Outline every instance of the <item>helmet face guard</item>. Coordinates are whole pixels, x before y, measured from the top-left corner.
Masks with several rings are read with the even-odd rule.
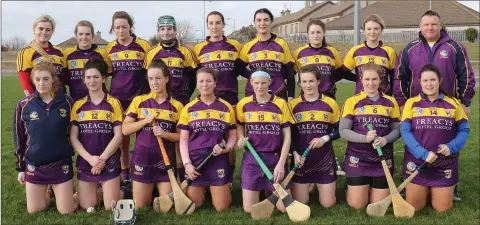
[[[122,199],[117,202],[113,201],[112,202],[112,216],[114,223],[114,225],[134,225],[134,224],[136,220],[136,214],[135,203],[133,200],[129,199]]]

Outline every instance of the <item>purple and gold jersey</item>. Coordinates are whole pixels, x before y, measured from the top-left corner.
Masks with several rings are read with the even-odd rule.
[[[133,118],[137,121],[145,119],[149,114],[153,113],[155,116],[155,123],[167,132],[174,133],[176,132],[176,127],[183,105],[178,101],[170,97],[166,98],[168,99],[159,105],[155,99],[156,95],[153,91],[148,94],[137,96],[133,100],[126,113],[126,116]],[[166,169],[157,139],[152,130],[152,125],[147,125],[140,130],[136,132],[135,144],[134,148],[135,150],[131,160],[137,164],[152,166],[157,166],[162,169]],[[163,141],[169,158],[174,165],[175,163],[175,143],[165,139]]]
[[[270,39],[266,41],[260,41],[260,37],[257,37],[243,46],[240,52],[240,60],[249,67],[251,72],[255,71],[257,68],[261,67],[265,68],[270,75],[272,80],[270,87],[274,94],[281,97],[285,96],[286,98],[287,89],[285,81],[290,74],[288,73],[293,73],[294,60],[291,54],[290,48],[285,40],[272,33]],[[249,96],[254,94],[253,89],[249,81],[246,83],[245,96]]]
[[[191,82],[191,79],[195,79],[195,68],[197,68],[197,65],[193,55],[190,50],[186,47],[180,44],[176,41],[175,45],[171,47],[165,47],[159,44],[154,48],[149,51],[145,60],[145,69],[148,69],[153,60],[160,59],[167,65],[170,71],[171,75],[171,79],[170,79],[172,91],[172,97],[178,100],[183,104],[187,104],[190,98],[190,96],[193,91],[194,90],[190,90],[189,82]]]
[[[468,119],[463,109],[458,100],[444,95],[443,98],[441,98],[432,102],[424,97],[422,93],[412,98],[408,99],[403,110],[402,119],[402,123],[410,123],[412,128],[412,132],[416,140],[428,151],[437,152],[439,145],[448,143],[456,137],[457,131],[456,129],[457,125]],[[445,164],[448,164],[458,159],[459,152],[446,156],[437,153],[438,159],[430,166],[439,167]],[[405,160],[410,160],[417,163],[422,163],[422,159],[416,159],[405,145]]]
[[[326,94],[334,99],[336,92],[336,87],[335,82],[342,79],[341,75],[336,74],[334,71],[342,66],[342,60],[337,50],[333,47],[328,45],[317,48],[312,47],[310,44],[306,44],[305,46],[301,47],[294,52],[293,57],[295,61],[295,71],[298,72],[301,67],[308,65],[315,65],[318,69],[322,75],[322,79],[319,88],[319,92]]]
[[[78,46],[67,48],[64,52],[64,60],[66,63],[68,74],[67,83],[70,87],[69,89],[70,95],[75,101],[88,95],[88,90],[84,83],[83,78],[83,73],[82,71],[85,65],[88,60],[93,58],[97,59],[101,59],[105,61],[108,67],[108,73],[112,72],[111,62],[106,50],[102,49],[95,45],[92,45],[91,49],[83,50],[79,49]]]
[[[291,126],[294,122],[286,101],[278,96],[273,95],[267,103],[263,104],[259,104],[256,100],[255,95],[243,98],[236,107],[237,120],[240,125],[243,125],[246,131],[246,136],[257,152],[280,152],[283,144],[283,134],[282,129]]]
[[[368,134],[368,129],[364,125],[366,122],[371,123],[376,131],[378,136],[387,136],[391,131],[391,123],[399,122],[400,116],[399,107],[394,98],[380,92],[379,98],[375,101],[368,98],[365,92],[361,91],[361,92],[347,99],[343,107],[342,114],[342,118],[352,119],[353,123],[351,130],[359,134],[364,135]],[[362,163],[373,163],[380,162],[380,158],[371,143],[360,143],[348,142],[347,147],[346,156],[348,156],[344,162],[351,161],[347,164],[351,167],[359,167],[355,164]],[[393,143],[389,143],[382,148],[384,156],[389,164],[391,164],[393,157]],[[378,176],[367,172],[363,174],[357,174],[355,175],[370,176]],[[384,173],[382,172],[380,163],[378,164],[380,169],[378,172]]]
[[[221,141],[226,139],[228,131],[236,128],[235,122],[236,122],[235,112],[232,106],[224,100],[218,97],[216,97],[215,101],[209,105],[206,104],[200,100],[200,97],[198,97],[187,104],[181,113],[180,119],[178,122],[178,129],[189,130],[189,139],[188,150],[191,151],[199,149],[210,148],[221,142]]]
[[[238,82],[237,77],[239,74],[239,70],[237,69],[240,65],[239,53],[241,48],[241,44],[238,41],[229,39],[223,36],[223,40],[216,42],[211,42],[208,36],[206,40],[194,46],[194,51],[195,57],[200,67],[206,67],[214,69],[217,74],[216,89],[219,93],[219,97],[225,100],[232,105],[236,105],[238,101]]]
[[[340,110],[335,100],[325,95],[320,94],[319,99],[313,102],[306,101],[302,95],[293,100],[288,103],[294,117],[295,123],[292,127],[292,145],[294,150],[301,155],[309,145],[312,140],[329,134],[333,132],[335,124],[339,122],[340,116]],[[328,142],[318,149],[311,149],[310,154],[302,168],[306,168],[312,171],[320,170],[324,165],[327,170],[331,167],[325,164],[334,161],[334,154],[332,142]]]
[[[44,56],[39,53],[33,48],[29,46],[27,46],[20,51],[17,56],[17,70],[18,72],[22,71],[30,73],[35,65],[45,61],[51,61]],[[56,73],[60,80],[63,80],[63,69],[66,67],[66,63],[64,59],[64,55],[62,49],[56,46],[53,46],[49,41],[49,47],[43,50],[49,54],[53,63]],[[32,82],[32,88],[34,86]]]
[[[130,100],[141,93],[145,85],[147,85],[146,78],[146,72],[143,66],[146,54],[150,48],[150,44],[146,41],[133,35],[133,40],[130,44],[126,46],[119,44],[116,40],[111,42],[107,45],[106,50],[111,61],[113,70],[110,91],[111,95],[120,100]]]
[[[355,72],[357,76],[357,80],[356,85],[355,94],[358,94],[363,88],[362,84],[358,78],[362,71],[363,65],[372,62],[382,67],[383,74],[381,74],[381,80],[380,91],[389,95],[393,94],[392,93],[392,87],[394,69],[397,57],[396,53],[394,49],[388,46],[383,45],[381,40],[379,44],[376,48],[371,48],[367,46],[365,42],[359,45],[352,47],[349,51],[345,57],[343,64],[342,69],[346,71],[351,71],[355,69]]]
[[[122,125],[123,117],[123,111],[119,101],[106,93],[103,100],[98,104],[92,103],[90,97],[87,93],[87,96],[75,102],[75,103],[71,111],[71,123],[79,128],[79,132],[78,139],[89,154],[99,156],[102,154],[114,136],[114,127]],[[78,154],[76,165],[80,168],[90,167],[90,164]],[[116,151],[106,162],[106,166],[118,161],[120,155],[120,151]]]

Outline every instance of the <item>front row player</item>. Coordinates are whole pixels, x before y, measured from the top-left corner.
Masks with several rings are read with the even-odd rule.
[[[213,205],[218,212],[222,212],[230,208],[232,197],[231,199],[230,179],[232,172],[229,161],[229,154],[234,148],[236,140],[236,119],[233,107],[226,101],[214,95],[214,90],[216,86],[217,78],[214,70],[210,68],[202,68],[197,71],[196,80],[199,93],[198,97],[186,105],[181,114],[178,124],[180,130],[180,150],[185,169],[186,176],[193,180],[187,190],[187,195],[195,204],[197,208],[201,206],[205,199],[205,188],[209,186]],[[196,167],[213,151],[214,156],[198,172]],[[226,144],[224,149],[218,145],[226,139]]]
[[[55,70],[52,64],[44,62],[34,66],[31,72],[31,79],[36,91],[31,95],[23,98],[17,103],[13,124],[16,164],[16,169],[19,173],[17,178],[20,184],[26,184],[27,212],[32,213],[42,211],[48,208],[50,204],[51,193],[47,192],[48,184],[52,186],[55,197],[57,209],[60,214],[69,214],[74,212],[78,206],[78,201],[73,196],[73,170],[72,163],[73,149],[70,144],[67,130],[70,123],[70,112],[73,100],[62,91],[59,91],[60,85],[58,78],[55,74]]]
[[[381,159],[378,155],[375,149],[378,146],[382,147],[383,154],[391,174],[394,170],[393,153],[393,143],[400,137],[399,126],[399,121],[400,113],[399,108],[394,98],[379,91],[382,71],[379,65],[372,63],[368,63],[364,65],[359,78],[363,86],[363,90],[359,93],[347,99],[344,105],[340,122],[340,136],[348,141],[344,163],[344,167],[346,174],[346,179],[348,187],[346,199],[350,207],[357,209],[365,207],[369,202],[374,203],[383,199],[389,195],[388,185],[383,168],[381,164]],[[365,123],[369,123],[373,124],[375,130],[371,131],[364,127]],[[378,137],[375,141],[373,137]]]
[[[179,134],[176,129],[176,125],[183,106],[180,102],[172,98],[170,86],[171,76],[167,66],[162,60],[154,60],[147,70],[147,77],[151,92],[148,94],[135,97],[127,110],[125,119],[122,126],[122,131],[124,135],[129,135],[135,132],[135,145],[131,163],[133,185],[132,190],[133,198],[136,202],[136,206],[140,208],[152,204],[152,193],[154,185],[156,185],[160,195],[166,195],[172,191],[166,168],[156,136],[162,138],[170,161],[175,165],[175,159],[177,155],[175,142],[179,142]],[[152,122],[155,122],[157,126],[152,126]]]
[[[106,210],[111,210],[111,204],[112,200],[117,201],[123,198],[123,194],[120,190],[120,175],[121,171],[119,146],[122,140],[121,126],[123,118],[123,112],[119,100],[104,92],[103,88],[108,72],[108,66],[102,59],[92,58],[86,62],[85,66],[82,71],[84,84],[88,90],[88,95],[75,102],[71,112],[71,120],[70,139],[73,147],[78,154],[76,163],[78,182],[78,188],[77,186],[80,207],[84,209],[97,206],[102,200],[101,195],[96,194],[98,182],[102,184],[104,206]]]
[[[283,180],[287,166],[286,162],[290,147],[291,139],[290,125],[294,123],[286,101],[282,98],[269,93],[269,87],[272,82],[269,73],[262,71],[257,71],[251,74],[250,84],[253,88],[254,94],[244,98],[237,104],[236,112],[238,123],[237,131],[238,141],[238,146],[241,148],[245,147],[244,138],[248,138],[253,147],[257,152],[269,169],[274,171],[274,178],[275,182],[279,182]],[[273,187],[250,152],[247,149],[242,159],[241,182],[244,211],[250,213],[252,209],[252,205],[258,203],[260,199],[260,191],[274,191]],[[286,210],[283,204],[280,200],[276,207],[283,212]]]
[[[403,164],[403,176],[405,180],[424,161],[430,163],[406,187],[406,201],[419,210],[426,206],[429,189],[431,190],[432,207],[438,212],[444,212],[452,208],[453,202],[453,194],[455,186],[459,179],[459,168],[458,163],[459,153],[467,141],[470,130],[468,120],[461,104],[458,100],[447,95],[440,87],[443,80],[439,70],[435,65],[427,64],[421,69],[419,81],[423,92],[412,98],[408,99],[403,110],[401,128],[401,133],[406,145]]]
[[[294,117],[295,123],[292,127],[292,145],[294,150],[293,154],[295,163],[299,161],[302,155],[308,146],[311,150],[308,156],[301,165],[292,180],[292,194],[295,199],[305,204],[309,203],[309,188],[310,184],[316,184],[319,191],[319,200],[321,205],[325,208],[332,207],[336,202],[335,194],[337,177],[335,172],[337,167],[332,142],[340,137],[339,132],[339,122],[340,110],[335,100],[320,92],[319,91],[321,76],[320,72],[315,65],[309,65],[302,67],[299,71],[299,83],[302,89],[303,94],[288,103]]]

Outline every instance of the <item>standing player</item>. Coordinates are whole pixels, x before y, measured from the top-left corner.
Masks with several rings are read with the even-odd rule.
[[[258,153],[268,168],[273,171],[274,181],[279,183],[284,177],[287,165],[286,163],[291,141],[291,136],[290,125],[293,124],[291,113],[285,100],[275,95],[269,94],[268,90],[272,81],[269,74],[264,71],[257,71],[252,73],[249,81],[253,88],[254,95],[243,98],[238,104],[236,108],[236,112],[238,123],[237,131],[238,141],[238,145],[241,149],[245,147],[244,138],[248,138],[253,147]],[[247,150],[244,155],[242,161],[241,182],[244,211],[250,213],[253,205],[259,202],[260,195],[260,191],[273,191],[273,187],[263,172],[251,153]],[[283,211],[285,210],[283,203],[281,201],[276,207]]]
[[[197,88],[199,91],[199,96],[188,104],[183,108],[178,125],[180,132],[180,150],[187,177],[193,180],[187,190],[187,195],[195,204],[197,208],[201,206],[205,199],[205,188],[210,186],[210,191],[212,198],[212,202],[216,210],[220,213],[231,207],[231,199],[230,180],[232,171],[229,162],[229,158],[228,154],[233,150],[236,140],[236,119],[233,107],[228,102],[214,95],[214,90],[216,86],[217,78],[214,70],[210,68],[202,68],[197,71]],[[213,151],[214,157],[210,159],[200,171],[196,171],[196,167]],[[218,144],[227,139],[225,148],[221,148]]]
[[[360,77],[363,65],[370,63],[375,63],[381,67],[381,83],[379,89],[382,92],[388,95],[392,95],[393,77],[394,66],[395,66],[397,56],[394,49],[385,45],[380,39],[385,26],[382,18],[376,14],[372,14],[365,18],[363,25],[363,29],[365,33],[366,42],[351,48],[345,57],[342,68],[344,72],[351,75],[345,75],[346,79],[356,82],[355,94],[357,94],[363,90],[363,86]],[[355,69],[355,75],[350,72]]]
[[[42,62],[48,62],[53,64],[55,69],[55,74],[59,79],[57,80],[64,82],[63,70],[65,66],[65,62],[63,56],[62,49],[56,46],[54,46],[49,42],[55,29],[56,22],[50,15],[43,15],[36,19],[33,25],[34,40],[26,47],[19,52],[17,56],[17,69],[21,85],[24,93],[28,96],[34,93],[35,87],[31,80],[31,71],[34,66]],[[65,90],[64,84],[60,83],[60,90]]]
[[[296,164],[307,147],[311,148],[311,151],[298,170],[293,178],[292,194],[295,199],[305,204],[309,203],[309,184],[316,184],[319,191],[319,200],[321,205],[325,208],[331,208],[336,202],[335,192],[336,188],[336,169],[337,169],[332,141],[340,137],[338,127],[340,114],[340,110],[335,100],[321,93],[318,88],[321,87],[321,73],[317,66],[313,65],[308,65],[303,67],[298,71],[299,75],[299,83],[302,89],[303,94],[295,99],[289,102],[289,105],[295,120],[295,125],[292,126],[292,140],[294,160]]]
[[[98,183],[102,184],[104,206],[106,210],[111,210],[111,204],[112,200],[117,201],[121,198],[120,191],[120,152],[118,150],[122,140],[121,125],[123,117],[123,112],[119,101],[103,91],[105,80],[108,75],[108,65],[101,59],[92,58],[86,62],[82,72],[83,80],[89,92],[86,96],[75,102],[71,112],[71,119],[72,125],[70,131],[70,139],[74,149],[78,153],[76,164],[77,168],[79,204],[81,208],[86,209],[97,206],[101,199],[97,199],[96,191]]]
[[[133,20],[127,12],[123,11],[118,11],[113,14],[110,33],[114,32],[117,39],[111,42],[107,45],[106,50],[112,63],[113,70],[110,91],[111,95],[119,100],[123,109],[127,109],[134,97],[144,92],[149,88],[146,86],[145,77],[146,72],[143,67],[143,63],[147,52],[150,48],[149,42],[137,37],[133,33]],[[121,148],[121,152],[122,180],[126,181],[130,181],[130,157],[129,153],[130,137],[125,135]]]
[[[77,46],[68,48],[64,51],[64,60],[66,64],[66,82],[69,86],[69,95],[76,101],[88,95],[89,90],[85,85],[82,72],[86,62],[92,58],[104,60],[108,66],[108,73],[112,72],[110,59],[106,51],[94,44],[92,44],[94,36],[94,28],[92,23],[85,20],[83,20],[78,22],[75,28],[75,37],[77,42]],[[106,87],[104,83],[103,88],[106,92]]]
[[[133,198],[136,202],[136,206],[141,208],[151,204],[153,187],[156,185],[160,195],[165,195],[171,192],[171,185],[167,173],[167,169],[164,162],[159,145],[157,141],[157,136],[162,138],[169,158],[175,166],[176,151],[176,146],[175,142],[179,142],[179,135],[176,130],[176,125],[183,105],[179,102],[171,97],[171,88],[170,86],[171,76],[167,66],[160,60],[155,60],[151,64],[147,72],[147,77],[151,92],[148,94],[135,97],[126,113],[126,117],[122,126],[122,131],[124,135],[129,135],[135,132],[135,145],[132,160],[132,166],[134,169],[132,177],[133,183]],[[158,125],[152,127],[153,121]]]
[[[293,57],[295,61],[295,71],[298,72],[303,66],[310,65],[315,65],[319,70],[321,77],[321,82],[318,78],[319,83],[318,92],[326,95],[331,98],[335,99],[336,90],[337,90],[335,83],[343,78],[341,74],[342,70],[338,70],[342,65],[342,60],[337,50],[333,47],[327,44],[325,38],[325,24],[319,20],[311,20],[307,25],[307,31],[309,43],[302,47],[301,47],[294,52]]]
[[[49,207],[52,192],[47,190],[47,185],[51,185],[55,194],[57,209],[61,214],[71,214],[78,206],[78,202],[73,196],[73,179],[72,157],[74,153],[67,132],[70,121],[70,112],[73,100],[62,91],[59,91],[60,86],[54,65],[44,62],[34,65],[31,71],[31,79],[35,87],[35,91],[32,95],[22,98],[17,104],[14,117],[13,126],[14,142],[15,146],[16,168],[18,172],[18,180],[20,184],[26,184],[27,212],[32,213],[42,211]]]
[[[275,34],[271,32],[271,25],[273,21],[273,15],[268,9],[263,8],[256,11],[254,15],[254,21],[257,32],[257,37],[244,45],[241,49],[239,59],[246,65],[250,73],[257,70],[257,68],[264,68],[271,76],[271,84],[269,87],[273,94],[287,100],[287,94],[290,101],[295,95],[294,59],[293,59],[288,45],[286,41]],[[251,96],[254,92],[254,91],[250,81],[246,83],[245,96]],[[285,86],[285,79],[287,79],[287,86]],[[249,78],[249,73],[244,75]]]
[[[393,143],[400,137],[399,124],[400,110],[394,98],[379,91],[381,81],[382,67],[374,63],[365,64],[359,78],[363,86],[363,90],[359,93],[347,99],[343,107],[342,116],[340,120],[340,134],[342,138],[346,139],[348,143],[344,162],[344,166],[348,188],[347,195],[347,201],[350,207],[357,209],[365,207],[370,202],[372,203],[380,201],[389,195],[388,185],[380,159],[375,148],[378,146],[382,147],[384,157],[391,173],[394,171],[393,152]],[[375,130],[369,132],[364,123],[369,123],[373,124]],[[378,137],[374,142],[374,137]]]
[[[241,46],[239,42],[235,40],[227,39],[223,34],[223,30],[225,26],[224,17],[220,12],[214,11],[207,14],[207,26],[210,36],[206,37],[206,41],[201,42],[194,47],[194,52],[197,62],[199,62],[199,67],[204,68],[211,68],[215,71],[217,78],[215,90],[218,97],[223,99],[233,106],[234,108],[238,102],[238,83],[237,76],[243,73],[244,66],[238,57]],[[235,149],[234,147],[230,154],[231,173],[229,173],[230,184],[231,182],[232,184],[236,158]]]
[[[153,60],[160,59],[166,63],[170,71],[171,76],[172,97],[178,100],[185,105],[190,101],[190,97],[195,88],[195,71],[197,66],[192,53],[191,50],[181,44],[176,38],[176,32],[177,28],[175,19],[172,16],[166,15],[158,18],[157,25],[157,37],[160,42],[156,47],[149,51],[145,61],[145,68],[148,69]]]
[[[441,83],[446,81],[441,76],[439,68],[431,64],[427,64],[420,71],[420,82],[422,93],[407,100],[402,114],[401,133],[406,145],[403,166],[403,177],[407,178],[424,160],[430,164],[406,186],[406,201],[419,210],[426,206],[428,192],[431,191],[432,208],[441,213],[452,208],[454,188],[459,179],[459,168],[458,163],[460,152],[468,138],[470,130],[467,117],[460,102],[456,99],[451,97],[441,89]]]

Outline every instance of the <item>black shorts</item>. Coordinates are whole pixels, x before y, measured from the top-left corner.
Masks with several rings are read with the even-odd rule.
[[[388,183],[385,176],[377,177],[362,176],[350,175],[347,174],[346,178],[347,184],[348,185],[353,186],[370,185],[371,188],[382,189],[388,189]]]

